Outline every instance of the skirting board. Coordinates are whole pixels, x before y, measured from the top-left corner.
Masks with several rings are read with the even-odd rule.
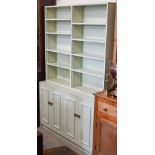
[[[58,139],[59,140],[62,142],[68,147],[73,150],[80,155],[91,155],[93,154],[89,153],[78,146],[68,140],[60,135],[59,135],[50,129],[44,126],[45,125],[39,125],[42,127],[53,133]]]

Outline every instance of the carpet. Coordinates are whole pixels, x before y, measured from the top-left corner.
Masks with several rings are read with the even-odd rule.
[[[53,148],[44,150],[43,153],[43,155],[78,155],[78,154],[67,147],[66,146],[62,146],[62,147]]]

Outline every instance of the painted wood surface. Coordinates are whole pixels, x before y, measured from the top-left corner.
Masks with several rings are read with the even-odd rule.
[[[108,61],[113,59],[112,58],[113,42],[114,38],[113,36],[115,16],[115,3],[103,3],[101,4],[92,5],[86,4],[88,5],[64,6],[47,6],[45,9],[45,41],[46,45],[45,49],[46,57],[46,79],[78,90],[92,94],[105,88],[105,80],[106,66]]]
[[[93,104],[94,98],[90,99],[91,98],[84,97],[74,92],[77,95],[73,95],[73,94],[73,90],[72,93],[68,93],[64,91],[59,87],[56,88],[51,85],[47,85],[46,82],[42,84],[40,84],[40,91],[41,97],[40,95],[41,103],[41,124],[46,127],[65,138],[81,147],[82,148],[90,153],[92,153],[93,129],[93,113],[94,113],[93,109]]]
[[[56,1],[57,5],[64,5],[77,4],[88,4],[97,3],[108,2],[106,1],[111,2],[116,2],[116,0],[58,0]]]

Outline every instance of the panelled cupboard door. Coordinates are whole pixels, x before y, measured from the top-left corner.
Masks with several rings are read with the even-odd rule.
[[[78,118],[79,122],[78,129],[78,141],[79,145],[90,152],[92,152],[92,122],[93,124],[92,120],[92,116],[91,116],[93,112],[91,107],[92,106],[86,103],[79,103],[79,111],[80,117]]]
[[[49,103],[48,105],[49,101],[48,103],[49,99],[49,89],[46,87],[40,87],[40,110],[41,116],[40,114],[41,120],[41,124],[42,124],[47,127],[49,126]]]
[[[96,146],[95,155],[116,155],[117,153],[117,134],[116,125],[112,123],[107,123],[109,122],[102,120],[104,119],[98,119],[97,122],[97,141]]]
[[[77,118],[75,116],[76,112],[77,114],[78,106],[77,102],[74,98],[74,96],[67,96],[67,94],[64,94],[63,96],[63,100],[62,115],[62,126],[64,135],[67,139],[71,140],[71,141],[76,143],[77,141],[77,127],[78,129],[77,122]]]
[[[49,125],[50,129],[51,129],[58,133],[60,133],[61,129],[61,95],[57,90],[51,89],[50,90],[49,105],[49,121],[50,127]]]

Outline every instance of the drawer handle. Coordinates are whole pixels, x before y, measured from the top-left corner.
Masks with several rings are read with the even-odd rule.
[[[52,102],[48,102],[48,104],[53,105],[53,103]]]
[[[74,116],[80,118],[80,115],[79,115],[75,113]]]
[[[106,108],[103,109],[104,111],[108,111],[108,109]]]

